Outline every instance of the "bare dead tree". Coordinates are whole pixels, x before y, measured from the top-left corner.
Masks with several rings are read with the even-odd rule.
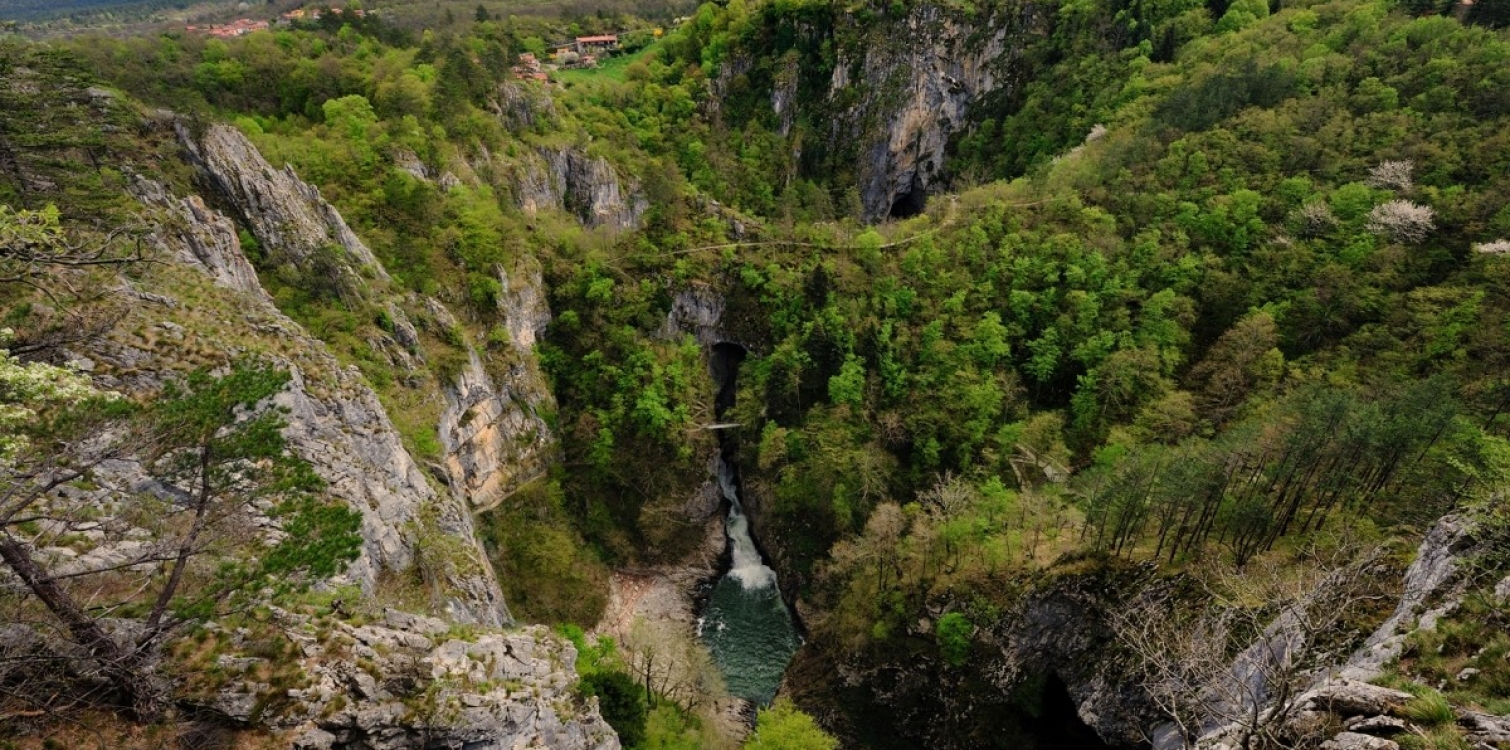
[[[60,291],[76,295],[79,291],[61,271],[107,267],[120,268],[147,260],[145,233],[141,228],[128,225],[116,227],[97,236],[81,236],[63,228],[56,208],[50,206],[39,211],[13,210],[8,206],[0,206],[0,285],[18,284],[30,287],[56,300]]]
[[[1338,637],[1339,627],[1365,598],[1372,584],[1371,572],[1383,556],[1381,549],[1348,543],[1322,554],[1314,548],[1303,561],[1254,560],[1243,571],[1225,567],[1191,579],[1187,590],[1168,588],[1150,593],[1111,616],[1112,629],[1127,652],[1145,691],[1170,724],[1161,731],[1174,733],[1185,747],[1194,747],[1197,740],[1219,736],[1230,745],[1250,750],[1285,747],[1286,735],[1300,695],[1320,670],[1345,655],[1346,640]]]
[[[651,621],[639,616],[634,620],[623,644],[629,667],[636,678],[645,687],[647,703],[653,705],[657,694],[673,701],[686,710],[694,711],[728,695],[722,678],[707,649],[682,623],[663,620]]]

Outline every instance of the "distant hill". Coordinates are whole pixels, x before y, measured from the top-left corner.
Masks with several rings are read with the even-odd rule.
[[[168,8],[184,8],[192,3],[182,0],[178,1],[168,0],[0,0],[0,19],[8,20],[31,21],[61,17],[82,12],[86,13],[117,8],[130,11],[153,10]]]

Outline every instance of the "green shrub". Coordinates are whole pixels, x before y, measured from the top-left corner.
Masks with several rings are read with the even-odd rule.
[[[631,676],[619,670],[606,670],[582,678],[578,689],[584,697],[597,696],[601,714],[617,733],[623,746],[634,747],[644,740],[648,713],[643,691]]]
[[[964,615],[958,612],[949,612],[938,620],[936,635],[940,649],[947,663],[956,667],[963,665],[969,652],[974,626]]]

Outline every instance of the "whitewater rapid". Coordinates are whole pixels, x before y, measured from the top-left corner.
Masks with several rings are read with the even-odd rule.
[[[730,557],[730,569],[713,588],[704,615],[698,620],[698,634],[707,644],[731,694],[764,706],[774,698],[788,663],[801,642],[790,612],[780,594],[775,571],[765,564],[751,535],[748,520],[741,504],[733,468],[720,460],[717,482],[730,507],[725,520],[725,530]]]

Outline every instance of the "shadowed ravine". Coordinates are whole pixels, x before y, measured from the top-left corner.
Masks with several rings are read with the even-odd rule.
[[[725,524],[730,566],[714,587],[698,625],[700,637],[706,642],[732,694],[763,706],[773,700],[787,666],[800,643],[793,619],[781,596],[775,571],[765,564],[752,536],[740,499],[736,469],[727,461],[731,453],[732,431],[719,432],[723,452],[718,463],[718,483],[728,508]],[[712,352],[712,373],[720,388],[716,408],[719,417],[734,403],[735,378],[744,350],[729,344],[718,344]]]

